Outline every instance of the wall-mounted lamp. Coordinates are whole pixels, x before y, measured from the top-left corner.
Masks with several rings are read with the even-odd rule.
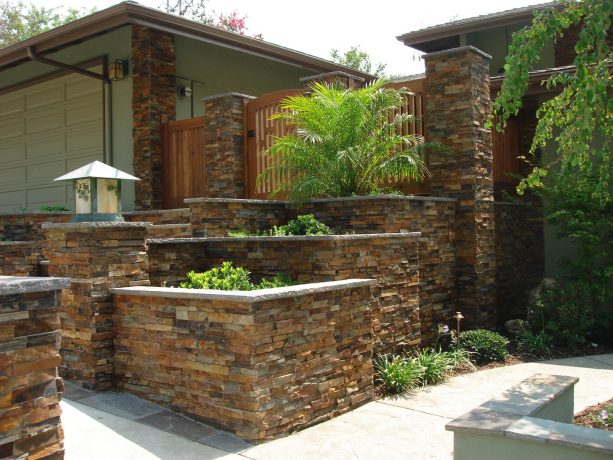
[[[121,81],[127,76],[128,72],[128,60],[122,60],[118,59],[114,61],[109,63],[107,68],[108,74],[109,79],[113,81]]]
[[[187,86],[179,86],[177,89],[177,93],[180,98],[189,97],[192,95],[192,91],[191,87]]]

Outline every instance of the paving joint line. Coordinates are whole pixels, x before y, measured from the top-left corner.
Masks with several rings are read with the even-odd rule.
[[[590,360],[606,366],[613,370],[613,365],[592,357],[587,356],[589,357],[585,357]]]
[[[379,403],[386,406],[393,407],[416,412],[445,419],[452,420],[455,418],[453,417],[449,417],[432,413],[416,409],[400,406],[382,401],[378,400],[373,402],[378,403]]]

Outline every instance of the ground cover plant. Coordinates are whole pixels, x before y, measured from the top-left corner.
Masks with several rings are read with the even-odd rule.
[[[313,214],[307,214],[303,215],[299,215],[296,219],[289,220],[287,224],[279,226],[274,226],[270,229],[266,231],[261,231],[254,233],[250,233],[244,230],[229,232],[227,236],[234,237],[265,236],[298,236],[303,235],[307,236],[326,235],[333,234],[333,231],[326,225],[315,218]]]
[[[574,420],[575,424],[604,430],[613,431],[613,398],[605,402],[589,407],[575,415]]]
[[[187,274],[187,281],[180,283],[180,288],[196,289],[235,290],[246,291],[288,286],[296,283],[289,276],[281,274],[277,274],[270,279],[262,279],[259,283],[254,284],[251,279],[251,273],[247,270],[241,267],[234,267],[231,261],[224,261],[221,266],[213,268],[204,272],[198,272],[192,271]]]

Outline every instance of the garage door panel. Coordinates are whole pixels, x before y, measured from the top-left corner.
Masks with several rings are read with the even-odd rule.
[[[26,160],[26,144],[22,139],[17,142],[4,144],[0,143],[0,165],[6,165],[13,162],[18,162]]]
[[[24,112],[25,110],[25,97],[22,95],[18,95],[18,96],[4,100],[0,106],[0,117],[5,117],[14,116]]]
[[[38,160],[61,155],[65,152],[65,136],[63,133],[55,134],[47,136],[40,136],[27,142],[26,150],[27,160]]]
[[[0,171],[0,184],[2,184],[2,188],[6,188],[12,186],[25,184],[26,180],[26,168],[23,166],[16,167],[3,167]]]
[[[26,110],[28,111],[46,106],[51,106],[63,103],[64,101],[64,92],[63,85],[59,83],[51,84],[47,83],[42,85],[41,89],[29,92],[26,95]]]
[[[23,118],[16,118],[12,119],[2,120],[0,123],[0,141],[3,141],[9,139],[21,137],[25,136],[25,124]]]
[[[66,151],[71,155],[80,152],[86,153],[84,152],[102,153],[102,146],[96,137],[96,133],[100,132],[102,126],[97,123],[95,123],[83,129],[69,131],[66,136]]]
[[[101,97],[102,92],[99,82],[90,78],[83,77],[75,80],[66,82],[66,101],[70,101],[81,98],[84,96],[95,94],[99,95]]]
[[[84,156],[72,158],[66,160],[66,168],[67,172],[76,169],[94,161],[100,158],[95,154],[92,155]]]
[[[94,121],[102,122],[103,117],[100,111],[100,100],[98,96],[94,97],[89,97],[83,101],[83,104],[66,107],[66,126],[70,127]]]
[[[29,208],[36,210],[43,206],[55,204],[60,204],[64,203],[66,192],[64,185],[58,185],[54,186],[27,189],[26,198]]]
[[[18,211],[23,208],[26,201],[26,195],[25,190],[12,190],[14,191],[2,192],[0,190],[0,212],[9,212]]]
[[[59,106],[59,107],[38,111],[34,114],[26,117],[26,135],[34,134],[42,132],[58,130],[64,128],[64,111],[63,106]]]
[[[47,162],[28,166],[26,170],[27,184],[42,184],[51,182],[54,179],[66,173],[65,166],[65,159],[52,162]]]

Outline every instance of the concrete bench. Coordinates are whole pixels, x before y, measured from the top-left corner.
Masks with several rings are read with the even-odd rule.
[[[484,459],[511,460],[519,459],[526,460],[534,459],[543,460],[595,460],[613,457],[613,433],[606,431],[572,425],[574,410],[574,386],[579,378],[564,376],[537,374],[506,390],[502,395],[488,401],[446,425],[446,430],[454,432],[454,460]]]

